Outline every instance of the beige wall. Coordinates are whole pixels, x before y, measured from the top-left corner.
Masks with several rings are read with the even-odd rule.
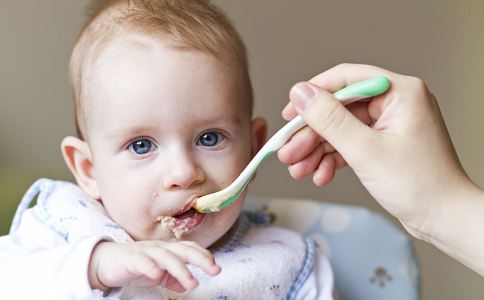
[[[256,114],[267,117],[272,133],[284,123],[279,114],[287,100],[287,92],[294,82],[307,79],[325,69],[342,62],[368,63],[424,78],[438,98],[451,135],[464,167],[477,183],[484,187],[484,137],[481,133],[484,128],[484,99],[481,88],[484,82],[484,42],[482,38],[484,29],[484,1],[407,0],[403,1],[373,0],[364,1],[300,0],[218,0],[239,29],[250,51],[251,69],[256,98]],[[74,133],[72,106],[67,81],[67,62],[70,49],[81,25],[83,1],[50,0],[30,1],[1,1],[0,10],[0,169],[21,172],[30,177],[69,177],[59,154],[59,144],[63,136]],[[361,186],[349,170],[341,171],[332,184],[323,190],[313,187],[310,181],[295,182],[290,179],[284,167],[273,157],[262,168],[252,189],[252,194],[312,198],[367,206],[378,211],[382,211]],[[422,269],[423,299],[481,299],[484,294],[484,279],[428,245],[417,241],[416,246]]]

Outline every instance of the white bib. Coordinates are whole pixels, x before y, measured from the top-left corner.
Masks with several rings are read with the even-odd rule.
[[[273,299],[294,299],[313,267],[315,249],[312,240],[303,238],[300,234],[283,228],[268,226],[269,218],[267,214],[246,212],[241,214],[232,234],[222,246],[213,252],[216,260],[222,269],[221,273],[213,277],[208,275],[195,266],[187,265],[199,282],[199,286],[195,290],[182,294],[178,294],[160,287],[147,289],[147,288],[126,287],[121,290],[121,299],[164,299],[177,300],[194,299],[198,300]],[[37,204],[34,209],[37,216],[67,241],[70,242],[94,235],[108,236],[117,242],[131,242],[132,240],[126,232],[111,220],[101,204],[88,198],[77,185],[66,182],[40,179],[29,189],[19,205],[10,232],[16,231],[23,213],[37,194]]]

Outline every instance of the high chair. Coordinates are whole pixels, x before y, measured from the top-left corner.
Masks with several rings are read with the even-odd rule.
[[[344,300],[419,300],[419,268],[411,242],[408,236],[402,231],[380,214],[361,207],[345,205],[306,199],[300,199],[257,197],[248,196],[244,210],[252,211],[266,210],[274,216],[274,225],[291,229],[299,232],[315,240],[331,262],[335,277],[335,285],[340,298]]]

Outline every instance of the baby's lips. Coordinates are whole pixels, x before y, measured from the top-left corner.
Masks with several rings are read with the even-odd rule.
[[[181,211],[175,214],[176,215],[178,215],[183,213],[189,210],[195,205],[196,201],[198,198],[198,196],[194,195],[196,196],[193,196],[191,200],[185,205]]]

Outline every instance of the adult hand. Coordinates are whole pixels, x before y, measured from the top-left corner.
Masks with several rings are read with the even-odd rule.
[[[387,210],[396,217],[412,235],[431,242],[484,275],[484,218],[483,192],[472,183],[461,166],[447,131],[436,100],[422,80],[394,73],[374,66],[343,64],[318,75],[309,81],[296,84],[290,91],[290,102],[283,112],[283,116],[289,120],[299,113],[310,127],[302,129],[278,152],[280,161],[290,164],[289,169],[292,176],[297,179],[314,173],[313,181],[321,186],[332,180],[335,170],[348,164],[371,195]],[[346,108],[330,94],[354,82],[378,75],[386,75],[391,81],[391,87],[387,93]],[[474,238],[479,238],[481,242],[477,246]]]

